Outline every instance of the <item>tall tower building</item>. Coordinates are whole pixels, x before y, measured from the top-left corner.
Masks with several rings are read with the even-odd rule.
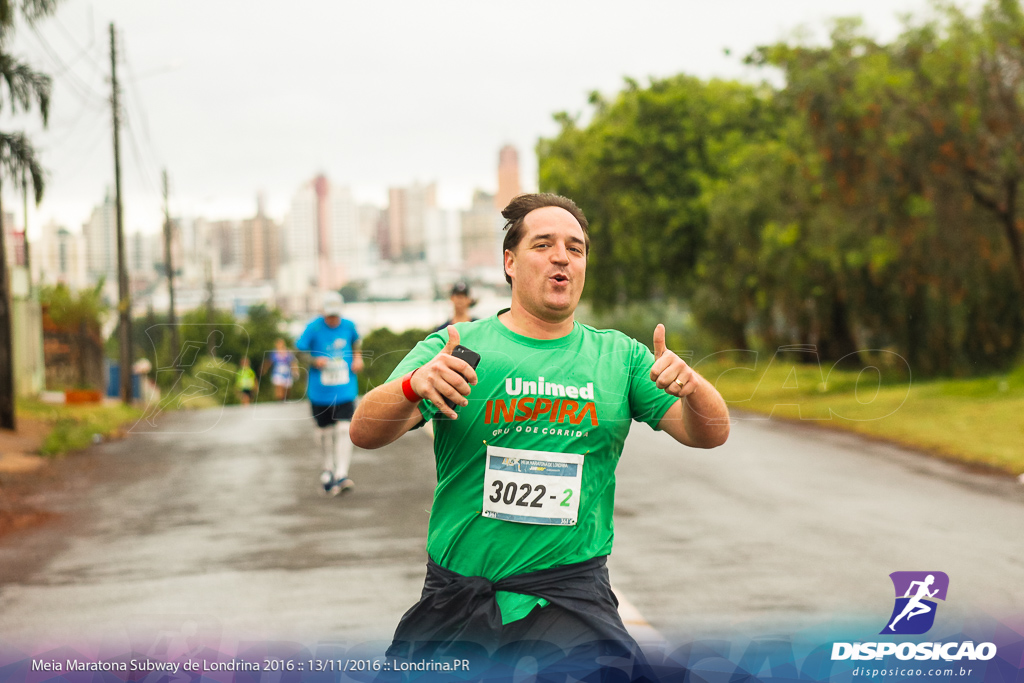
[[[265,214],[263,197],[261,193],[257,198],[257,212],[255,217],[242,221],[241,225],[243,238],[244,262],[243,271],[248,278],[257,281],[270,281],[276,277],[280,263],[279,226]]]
[[[359,210],[348,187],[332,185],[322,173],[301,187],[292,199],[290,211],[280,232],[280,243],[283,253],[280,262],[276,266],[276,278],[280,293],[287,298],[305,297],[309,302],[314,300],[311,292],[337,289],[352,280],[363,276],[373,240],[372,234],[364,236],[360,228]]]
[[[244,275],[244,257],[245,247],[240,222],[234,219],[227,219],[208,222],[206,227],[209,252],[213,265],[215,278],[227,278],[233,282],[238,281]]]
[[[518,154],[516,148],[510,145],[506,145],[499,151],[498,176],[498,191],[494,198],[494,204],[499,212],[516,196],[521,194]]]
[[[329,247],[329,256],[335,273],[335,287],[339,287],[350,281],[363,277],[370,248],[370,236],[361,229],[359,210],[349,187],[344,186],[336,186],[331,189],[330,211],[332,232]]]
[[[404,242],[403,238],[406,195],[404,188],[389,188],[389,200],[385,215],[386,221],[386,238],[383,242],[385,259],[396,261],[400,259],[403,252]]]
[[[316,224],[318,267],[319,280],[317,285],[321,290],[332,289],[336,287],[331,256],[332,229],[329,201],[330,191],[328,179],[321,173],[313,181],[313,187],[316,198]]]

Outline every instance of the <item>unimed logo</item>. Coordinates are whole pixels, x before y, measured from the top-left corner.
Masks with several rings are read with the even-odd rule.
[[[937,600],[945,601],[949,585],[949,578],[945,573],[936,571],[901,571],[890,574],[895,593],[894,609],[880,635],[920,635],[930,630],[934,624],[937,608]],[[989,642],[976,644],[972,641],[953,642],[873,642],[833,643],[831,660],[879,660],[887,656],[895,656],[901,660],[935,661],[988,660],[996,656],[996,646]]]
[[[893,634],[916,635],[923,634],[930,630],[934,622],[937,606],[936,600],[945,601],[949,585],[949,578],[944,572],[932,571],[898,571],[890,574],[896,596],[893,611],[885,627],[879,634]]]

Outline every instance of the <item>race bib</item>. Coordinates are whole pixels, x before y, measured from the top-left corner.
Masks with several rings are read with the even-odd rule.
[[[489,518],[519,523],[572,526],[577,524],[584,458],[582,454],[560,453],[506,448],[488,445],[486,455],[482,515]]]
[[[342,359],[330,359],[328,363],[321,371],[321,384],[325,386],[335,386],[347,384],[349,381],[349,370],[347,362]]]

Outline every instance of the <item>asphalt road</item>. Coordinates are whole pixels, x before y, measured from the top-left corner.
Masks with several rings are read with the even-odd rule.
[[[305,403],[161,414],[153,427],[142,422],[127,439],[97,446],[84,453],[88,474],[48,500],[61,514],[59,522],[0,538],[0,642],[30,647],[95,644],[176,633],[209,639],[379,643],[388,640],[401,614],[418,599],[426,560],[424,545],[434,477],[430,437],[420,430],[379,451],[356,450],[351,473],[358,487],[340,500],[317,493],[320,464]],[[673,642],[714,635],[751,634],[866,625],[877,633],[893,607],[893,590],[887,574],[900,570],[944,571],[950,576],[950,592],[940,620],[979,612],[999,616],[1024,614],[1024,488],[1010,480],[968,472],[924,456],[842,434],[740,415],[727,446],[711,451],[688,450],[643,425],[635,424],[619,467],[615,548],[609,563],[613,584],[649,625]]]

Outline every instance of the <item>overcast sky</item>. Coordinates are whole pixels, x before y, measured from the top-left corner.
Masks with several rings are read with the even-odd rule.
[[[473,188],[496,189],[497,150],[508,142],[519,148],[524,189],[536,189],[535,141],[556,132],[551,115],[557,111],[586,112],[588,92],[615,93],[626,75],[641,80],[680,73],[758,81],[770,75],[742,65],[742,57],[754,46],[792,36],[800,25],[822,34],[830,17],[860,14],[874,37],[891,40],[900,30],[899,13],[927,13],[927,0],[780,0],[658,1],[551,0],[415,2],[411,1],[263,0],[65,0],[56,14],[33,30],[20,25],[12,51],[55,77],[49,129],[43,132],[33,119],[12,116],[6,99],[0,114],[1,129],[31,131],[50,175],[43,203],[30,213],[31,232],[50,219],[77,231],[114,180],[109,94],[109,24],[119,31],[119,67],[127,124],[122,131],[122,182],[127,230],[158,231],[161,219],[160,172],[166,167],[171,180],[172,214],[240,219],[254,213],[257,192],[265,193],[269,214],[282,218],[297,187],[322,170],[333,183],[352,186],[358,199],[384,205],[388,186],[437,181],[441,205],[450,209],[468,206]],[[4,207],[21,209],[21,199],[5,184]],[[963,0],[975,8],[981,0]]]

